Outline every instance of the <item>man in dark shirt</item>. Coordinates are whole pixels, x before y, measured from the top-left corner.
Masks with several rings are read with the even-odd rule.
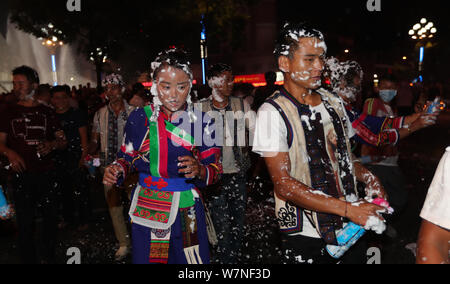
[[[87,223],[89,215],[89,189],[86,169],[84,165],[85,158],[87,155],[88,147],[87,120],[86,116],[82,111],[71,108],[70,103],[70,87],[66,86],[56,86],[51,89],[51,102],[54,107],[67,141],[67,149],[56,151],[55,160],[57,166],[56,170],[62,202],[64,222],[61,223],[62,227],[68,224],[75,225],[75,218],[74,214],[77,208],[79,215],[78,221],[80,230],[87,229]]]
[[[33,98],[39,83],[39,77],[35,70],[26,66],[22,66],[13,70],[13,90],[18,102],[8,107],[2,115],[0,122],[0,153],[8,158],[11,168],[14,173],[13,177],[15,209],[17,216],[18,232],[21,261],[25,263],[46,263],[54,261],[54,256],[56,233],[56,216],[54,166],[51,158],[53,150],[66,148],[66,142],[64,133],[61,129],[57,118],[53,110],[40,104]],[[43,223],[42,234],[39,243],[42,248],[39,260],[36,255],[34,234],[35,213],[37,208],[42,210]]]
[[[254,101],[252,107],[253,111],[258,111],[259,108],[269,96],[273,95],[275,91],[276,91],[280,88],[275,84],[276,82],[276,73],[272,71],[269,71],[265,73],[266,86],[260,87],[255,90]]]

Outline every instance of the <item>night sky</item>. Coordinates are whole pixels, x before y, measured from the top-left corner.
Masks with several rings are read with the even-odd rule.
[[[361,61],[363,67],[369,67],[363,65],[385,64],[390,65],[403,64],[401,58],[407,55],[410,66],[417,66],[418,54],[416,43],[408,34],[413,25],[425,17],[428,21],[432,21],[438,30],[437,35],[433,42],[437,46],[426,50],[425,70],[434,78],[442,80],[448,79],[447,67],[450,63],[450,53],[448,52],[450,28],[450,20],[443,1],[420,1],[416,0],[408,1],[393,1],[381,0],[381,12],[369,12],[366,6],[367,0],[339,1],[296,1],[278,0],[279,18],[280,25],[285,21],[305,21],[321,30],[325,35],[329,54],[337,56],[342,55],[344,50],[348,47],[351,51],[347,58]]]
[[[293,21],[305,21],[321,30],[325,34],[328,47],[329,55],[337,56],[344,55],[343,50],[348,49],[352,50],[346,57],[360,61],[362,65],[385,64],[389,65],[402,64],[401,58],[407,55],[411,67],[417,65],[418,53],[416,42],[411,39],[408,34],[409,29],[423,17],[434,23],[438,30],[437,36],[433,41],[437,46],[426,50],[425,70],[432,73],[431,76],[441,80],[447,80],[446,70],[450,62],[450,54],[447,50],[450,43],[450,18],[444,5],[444,1],[428,0],[411,0],[407,1],[391,0],[381,0],[381,12],[369,12],[366,7],[367,0],[328,1],[278,0],[278,26],[282,25],[286,20]],[[7,9],[5,6],[7,1],[0,1],[0,33],[5,33]],[[146,47],[136,45],[137,53],[141,52]],[[139,6],[139,1],[132,1],[125,4]],[[192,50],[197,51],[198,42],[196,39]],[[215,52],[210,45],[210,53]],[[261,0],[254,5],[261,5]],[[193,43],[185,43],[189,46]]]

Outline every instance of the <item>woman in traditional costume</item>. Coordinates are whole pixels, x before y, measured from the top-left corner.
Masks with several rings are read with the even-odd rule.
[[[132,201],[129,213],[132,224],[132,241],[133,263],[205,264],[210,262],[205,210],[198,189],[217,182],[221,171],[220,157],[222,148],[215,146],[214,122],[203,113],[194,109],[190,97],[193,75],[185,52],[177,49],[170,49],[159,54],[152,66],[153,72],[153,83],[151,91],[154,97],[153,104],[144,108],[139,108],[130,115],[124,131],[124,141],[116,161],[105,170],[104,184],[121,184],[130,172],[135,171],[139,172],[139,183],[132,193]]]

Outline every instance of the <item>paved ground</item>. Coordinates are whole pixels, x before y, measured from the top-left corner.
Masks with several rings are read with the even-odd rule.
[[[405,211],[393,225],[398,232],[398,236],[392,239],[386,236],[379,238],[368,235],[369,243],[380,247],[381,251],[382,263],[414,263],[414,256],[405,246],[416,241],[420,225],[419,214],[425,198],[428,186],[431,182],[438,162],[446,147],[450,145],[450,111],[440,116],[439,126],[432,127],[415,134],[401,142],[401,153],[400,165],[408,180],[409,201]],[[274,202],[269,183],[262,178],[253,181],[256,186],[250,191],[248,205],[245,246],[241,260],[244,263],[280,263],[279,235],[274,218]],[[59,231],[57,249],[57,263],[66,263],[71,256],[67,256],[67,250],[73,246],[81,250],[81,262],[86,264],[109,263],[114,263],[113,256],[116,246],[108,212],[106,211],[101,188],[93,188],[92,194],[94,211],[89,229],[82,233],[71,227]],[[16,235],[13,222],[0,222],[0,264],[9,263],[19,263],[15,239]],[[129,258],[121,263],[131,263]]]

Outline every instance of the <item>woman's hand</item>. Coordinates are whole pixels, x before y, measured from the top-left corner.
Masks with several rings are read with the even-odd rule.
[[[178,172],[185,175],[185,177],[190,179],[193,178],[197,178],[202,179],[203,175],[203,168],[199,161],[196,159],[190,156],[182,156],[184,157],[179,157],[178,160],[179,162],[178,167],[181,168]]]
[[[103,184],[107,185],[108,186],[112,186],[116,184],[120,173],[123,173],[123,170],[121,166],[114,164],[112,164],[105,168],[105,171],[103,179]]]

